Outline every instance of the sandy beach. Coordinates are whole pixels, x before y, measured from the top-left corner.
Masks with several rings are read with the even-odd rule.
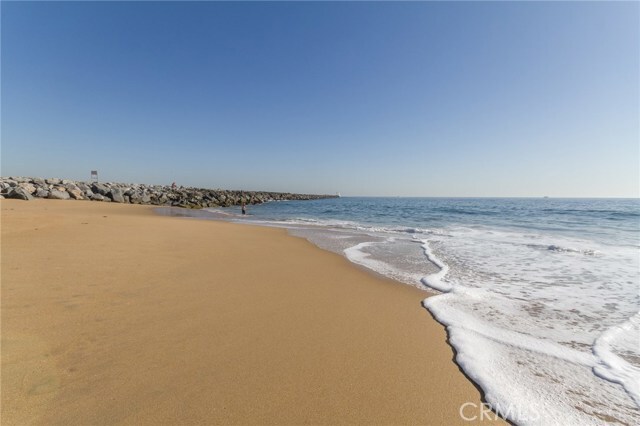
[[[149,206],[77,201],[38,200],[32,201],[2,200],[2,289],[2,425],[183,424],[470,424],[458,414],[462,403],[480,404],[480,393],[456,366],[443,329],[420,304],[426,294],[412,287],[373,276],[338,255],[323,251],[283,230],[202,220],[157,216]]]

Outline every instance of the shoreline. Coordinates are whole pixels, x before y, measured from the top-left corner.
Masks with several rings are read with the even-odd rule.
[[[459,413],[462,403],[481,404],[480,392],[458,367],[444,327],[420,304],[428,292],[370,274],[341,256],[318,248],[307,240],[289,235],[286,230],[220,221],[191,221],[154,214],[154,207],[104,203],[70,203],[52,200],[20,201],[2,199],[2,424],[112,423],[139,424],[163,422],[221,424],[278,424],[393,423],[470,424]]]
[[[455,365],[460,373],[474,386],[479,393],[482,404],[488,404],[485,399],[485,392],[479,384],[475,382],[471,376],[457,363],[456,358],[458,354],[458,350],[450,341],[450,332],[446,324],[442,323],[428,307],[425,302],[430,298],[444,293],[424,284],[420,287],[393,279],[386,276],[382,273],[358,263],[350,260],[348,256],[320,247],[307,237],[293,233],[291,229],[285,226],[267,225],[260,222],[238,222],[228,219],[233,216],[223,216],[215,215],[214,217],[212,212],[205,210],[194,210],[190,209],[186,210],[178,207],[158,206],[153,206],[153,212],[160,216],[186,219],[209,220],[240,225],[245,225],[285,230],[288,236],[305,241],[315,248],[324,252],[335,254],[348,261],[351,266],[356,268],[377,279],[390,282],[402,286],[409,286],[424,293],[424,297],[421,302],[421,306],[429,315],[431,320],[441,325],[444,329],[446,336],[445,342],[450,348],[453,354],[451,360]],[[492,419],[499,419],[506,424],[515,425],[511,420],[492,410],[490,414]],[[267,202],[278,202],[276,200]],[[241,215],[235,218],[242,218]]]

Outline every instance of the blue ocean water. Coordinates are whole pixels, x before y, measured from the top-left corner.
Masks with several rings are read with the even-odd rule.
[[[388,226],[423,228],[435,228],[453,225],[474,226],[494,226],[536,230],[572,235],[594,234],[617,241],[622,238],[632,245],[640,245],[640,199],[561,199],[543,198],[539,199],[525,198],[395,198],[349,197],[303,202],[280,202],[251,206],[251,215],[262,220],[293,221],[297,219],[324,221],[344,221],[373,226]]]
[[[250,207],[248,216],[241,216],[236,208],[211,210],[212,216],[285,228],[327,250],[343,254],[353,262],[394,279],[437,295],[426,299],[424,305],[448,329],[449,341],[456,351],[456,362],[483,390],[488,404],[518,424],[640,424],[640,199],[561,199],[381,198],[340,198],[299,202],[274,202]]]

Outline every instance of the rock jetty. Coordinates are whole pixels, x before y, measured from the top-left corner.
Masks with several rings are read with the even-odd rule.
[[[190,208],[225,207],[244,204],[259,204],[270,201],[295,200],[309,200],[329,198],[335,198],[335,196],[327,195],[298,194],[286,193],[194,188],[190,187],[137,184],[85,182],[54,178],[8,177],[0,177],[0,198],[13,198],[27,200],[38,198],[69,200],[89,200],[93,201],[171,206]]]

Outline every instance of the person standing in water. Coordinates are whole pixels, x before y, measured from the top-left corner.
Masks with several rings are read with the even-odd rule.
[[[246,213],[246,209],[244,201],[243,200],[241,207],[242,215],[245,215]]]

